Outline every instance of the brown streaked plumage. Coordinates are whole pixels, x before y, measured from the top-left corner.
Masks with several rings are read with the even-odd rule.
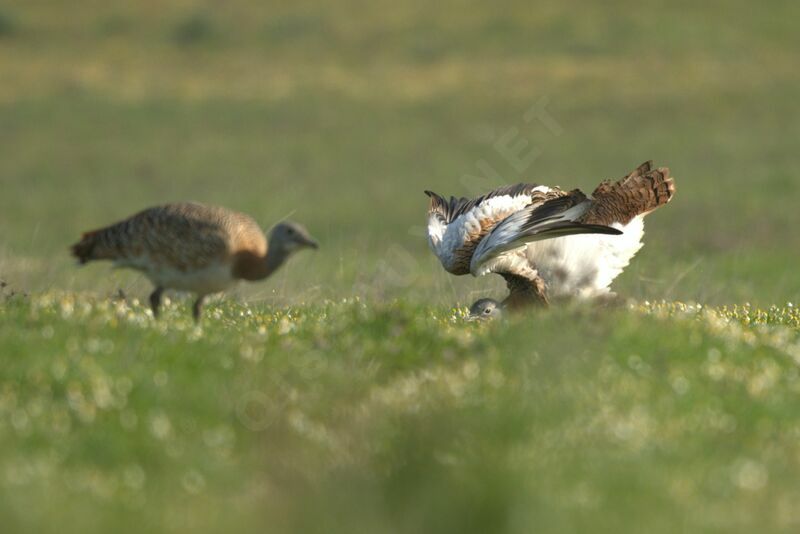
[[[95,260],[110,260],[120,267],[129,267],[143,272],[155,285],[150,301],[154,316],[158,315],[161,296],[165,288],[194,292],[197,296],[193,309],[194,319],[199,320],[203,299],[206,295],[223,291],[240,280],[256,281],[268,277],[294,252],[304,247],[317,248],[317,245],[302,226],[291,222],[284,222],[273,228],[268,239],[254,220],[247,215],[219,207],[187,202],[164,205],[147,209],[113,225],[85,233],[80,241],[71,248],[72,254],[83,264]]]
[[[583,222],[607,225],[616,222],[627,225],[634,217],[647,214],[670,201],[675,191],[674,181],[669,174],[669,169],[665,167],[653,169],[653,161],[648,161],[641,165],[627,176],[615,182],[607,180],[598,185],[593,193],[594,203],[583,219]]]

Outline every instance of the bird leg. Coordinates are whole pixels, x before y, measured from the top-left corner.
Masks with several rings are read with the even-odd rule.
[[[594,299],[596,305],[600,307],[612,308],[624,306],[625,300],[614,292],[610,292]]]
[[[193,305],[193,317],[196,323],[199,323],[201,316],[204,296],[200,295],[196,300]]]
[[[547,296],[545,281],[537,274],[530,277],[508,273],[501,273],[506,281],[509,292],[509,296],[503,301],[503,306],[509,309],[518,309],[532,305],[536,305],[544,307],[549,306],[549,300]]]
[[[155,318],[158,318],[159,314],[159,310],[161,299],[164,289],[163,287],[156,287],[149,297],[151,309]]]
[[[546,307],[550,304],[547,294],[545,281],[537,274],[536,278],[531,282],[535,296],[535,297],[539,303]]]

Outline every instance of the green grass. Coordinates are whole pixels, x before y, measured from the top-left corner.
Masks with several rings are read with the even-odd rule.
[[[360,2],[118,2],[15,2],[0,9],[0,277],[7,284],[0,297],[0,522],[3,532],[123,531],[418,532],[642,531],[794,531],[798,525],[798,315],[786,302],[800,302],[797,151],[800,136],[798,3],[782,0],[756,10],[745,0],[694,2],[470,2],[406,0],[389,5]],[[613,288],[636,305],[614,309],[557,309],[487,326],[463,322],[463,306],[479,296],[502,296],[501,280],[448,276],[429,251],[424,237],[426,190],[467,196],[504,183],[531,181],[590,190],[603,178],[621,176],[647,158],[671,167],[679,189],[672,204],[647,219],[646,245]],[[183,300],[156,324],[142,307],[150,287],[137,275],[95,264],[79,270],[65,252],[81,233],[153,204],[190,198],[249,212],[266,227],[287,216],[304,223],[323,245],[317,253],[303,253],[267,282],[243,286],[210,307],[202,328],[194,328]],[[541,155],[528,167],[517,168],[492,145],[512,127]],[[524,113],[544,98],[560,134]],[[699,308],[646,302],[703,302]],[[131,302],[112,300],[121,288]]]
[[[399,302],[371,306],[355,300],[279,309],[224,303],[212,305],[202,327],[193,326],[184,305],[168,304],[163,320],[155,322],[141,303],[89,298],[82,294],[49,293],[33,297],[9,297],[0,308],[0,336],[5,363],[0,398],[0,494],[4,523],[22,531],[168,531],[373,532],[512,532],[586,530],[615,532],[645,525],[655,532],[776,530],[796,528],[799,520],[794,507],[799,464],[800,393],[800,312],[795,308],[708,309],[680,304],[641,305],[614,309],[563,309],[486,325],[465,322],[462,312]],[[45,498],[47,506],[31,514],[32,502]]]

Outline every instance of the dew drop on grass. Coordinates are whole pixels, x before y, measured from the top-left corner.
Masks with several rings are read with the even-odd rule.
[[[180,458],[184,452],[184,447],[182,443],[176,440],[172,440],[167,443],[166,448],[166,452],[168,456],[174,459]]]
[[[144,470],[138,465],[133,465],[126,468],[123,473],[123,481],[124,485],[133,490],[139,491],[144,486],[146,478]]]
[[[100,350],[101,344],[99,340],[94,338],[90,338],[86,344],[86,350],[91,354],[97,354]]]
[[[723,379],[725,375],[725,370],[724,366],[719,363],[714,362],[708,364],[706,369],[708,375],[711,379],[715,381],[719,381]]]
[[[32,419],[35,419],[42,415],[44,411],[44,404],[41,398],[34,398],[30,400],[27,406],[27,412]]]
[[[470,380],[474,380],[479,376],[480,372],[480,367],[478,363],[474,361],[467,361],[464,365],[462,370],[464,377]]]
[[[130,393],[133,387],[133,382],[128,376],[124,376],[117,379],[115,383],[115,388],[118,395],[125,397]]]
[[[741,489],[751,491],[757,491],[763,489],[766,485],[768,481],[768,473],[766,469],[761,463],[754,460],[747,459],[739,461],[733,470],[733,479],[735,484]]]
[[[499,389],[505,384],[506,380],[504,375],[500,371],[493,369],[488,373],[488,377],[487,379],[489,384],[495,389]]]
[[[162,371],[157,371],[154,375],[153,380],[155,385],[159,387],[165,387],[168,382],[168,375],[166,371],[160,370]]]
[[[72,303],[68,301],[62,301],[61,306],[61,317],[64,319],[69,319],[73,315],[74,311],[74,307]]]
[[[28,433],[29,421],[29,417],[25,410],[17,409],[12,413],[11,420],[12,425],[18,433],[23,434]]]
[[[134,430],[137,426],[138,422],[138,418],[136,414],[131,410],[124,410],[120,415],[120,424],[124,429],[129,431]]]
[[[62,381],[65,376],[67,368],[66,364],[60,357],[51,362],[51,373],[53,377],[56,381]]]
[[[162,413],[158,413],[150,416],[150,429],[153,436],[160,440],[166,439],[169,435],[172,427],[168,417]]]
[[[690,386],[689,382],[686,378],[682,376],[678,376],[673,380],[671,385],[673,389],[677,394],[682,396],[688,393]]]
[[[182,486],[187,493],[196,494],[200,493],[205,488],[205,481],[203,476],[195,470],[193,470],[186,473],[182,478]]]
[[[206,446],[213,449],[229,449],[233,447],[236,438],[234,430],[229,425],[221,425],[213,429],[205,430],[203,433],[203,440]]]
[[[730,433],[734,431],[737,427],[737,422],[735,417],[729,414],[724,414],[719,417],[718,426],[723,432]]]
[[[72,424],[72,420],[68,412],[65,409],[61,408],[53,411],[50,416],[51,420],[51,430],[58,435],[67,435],[71,429]]]
[[[66,348],[69,354],[77,354],[80,350],[80,344],[79,340],[75,337],[69,337],[66,343]]]

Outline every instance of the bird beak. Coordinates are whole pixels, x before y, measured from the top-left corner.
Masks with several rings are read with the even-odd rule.
[[[315,250],[319,248],[319,246],[318,242],[313,239],[309,237],[303,239],[302,244],[307,247]]]

